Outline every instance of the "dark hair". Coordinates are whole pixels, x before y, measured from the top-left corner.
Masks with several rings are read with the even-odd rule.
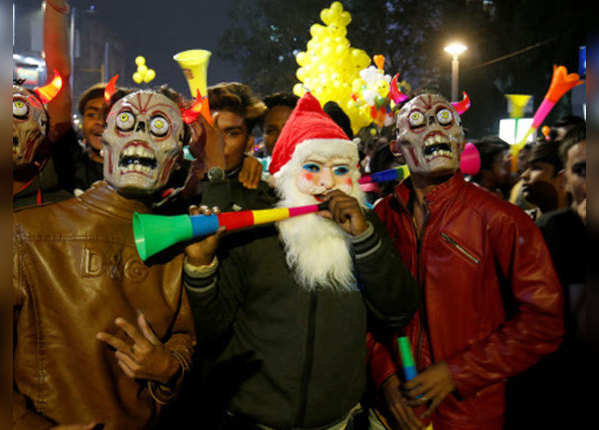
[[[351,126],[351,122],[348,116],[343,110],[335,101],[330,101],[325,104],[323,108],[324,112],[328,114],[332,118],[335,123],[341,127],[349,139],[353,139],[354,135]]]
[[[569,136],[567,135],[559,144],[559,155],[562,162],[565,167],[568,157],[568,151],[575,145],[585,140],[587,136],[583,137],[579,134],[574,134]]]
[[[509,149],[509,144],[497,136],[491,135],[472,141],[479,153],[481,161],[481,165],[480,170],[490,170],[496,155]]]
[[[268,107],[255,95],[249,86],[236,82],[224,82],[207,88],[208,93],[209,103],[211,110],[224,110],[232,112],[243,117],[245,120],[248,136],[252,131],[253,127],[262,116]]]
[[[559,145],[554,142],[549,142],[540,142],[533,146],[531,153],[527,161],[531,164],[537,162],[544,162],[553,165],[554,169],[554,175],[560,172],[563,168],[563,164],[559,154]]]
[[[299,99],[299,97],[291,93],[278,92],[269,95],[263,98],[263,101],[267,108],[270,109],[276,106],[286,106],[292,109],[294,109]]]

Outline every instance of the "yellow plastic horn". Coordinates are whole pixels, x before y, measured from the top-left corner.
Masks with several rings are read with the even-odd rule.
[[[202,96],[207,96],[207,70],[211,53],[209,50],[194,49],[181,52],[173,56],[173,58],[180,66],[187,80],[192,97],[196,97],[198,88]]]
[[[509,94],[505,95],[509,102],[509,112],[511,118],[522,118],[524,115],[524,110],[532,96],[531,95]]]

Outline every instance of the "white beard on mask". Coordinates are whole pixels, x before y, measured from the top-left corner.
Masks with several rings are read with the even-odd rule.
[[[289,266],[293,270],[299,284],[309,292],[321,288],[344,292],[356,290],[356,281],[353,271],[353,262],[350,250],[351,246],[350,236],[346,233],[333,221],[313,213],[286,219],[277,223],[281,239],[284,245],[286,254],[286,260]],[[282,199],[276,206],[281,207],[291,207],[315,204],[319,202],[311,195],[301,192],[296,185],[296,179],[301,169],[301,164],[296,163],[292,160],[275,175],[276,189]],[[337,187],[342,191],[357,199],[361,206],[364,207],[364,195],[357,181],[359,174],[356,168],[352,174],[353,186]],[[314,194],[320,194],[326,190],[313,190]]]

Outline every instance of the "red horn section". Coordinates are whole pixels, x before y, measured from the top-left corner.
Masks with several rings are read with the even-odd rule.
[[[46,104],[53,100],[60,91],[62,87],[63,83],[62,77],[60,75],[55,69],[54,72],[54,77],[50,83],[42,87],[38,87],[33,90],[37,94],[44,104]]]
[[[187,109],[181,110],[183,120],[186,124],[190,124],[196,120],[201,114],[209,124],[212,124],[212,119],[210,114],[208,98],[206,96],[202,97],[199,88],[197,91],[197,96],[191,107]]]
[[[467,111],[471,106],[471,102],[467,93],[464,90],[463,94],[463,98],[462,101],[458,102],[453,102],[451,103],[460,115]]]
[[[108,83],[105,88],[104,94],[104,98],[107,105],[109,105],[112,98],[116,90],[116,83],[119,77],[118,73],[113,77],[112,77]]]
[[[393,101],[397,104],[398,104],[404,101],[408,98],[405,94],[400,91],[398,85],[397,81],[399,77],[399,74],[396,74],[392,80],[390,87],[390,94]]]

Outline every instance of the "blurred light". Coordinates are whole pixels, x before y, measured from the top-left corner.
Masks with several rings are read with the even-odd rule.
[[[533,121],[533,118],[526,118],[514,119],[510,118],[508,119],[501,119],[499,125],[499,137],[511,145],[518,143],[523,139],[526,133],[532,125]],[[533,133],[528,137],[527,142],[533,142],[535,137],[535,133]]]
[[[468,49],[465,45],[459,42],[453,42],[445,47],[444,50],[450,54],[454,57],[458,57],[460,55],[465,51]]]

